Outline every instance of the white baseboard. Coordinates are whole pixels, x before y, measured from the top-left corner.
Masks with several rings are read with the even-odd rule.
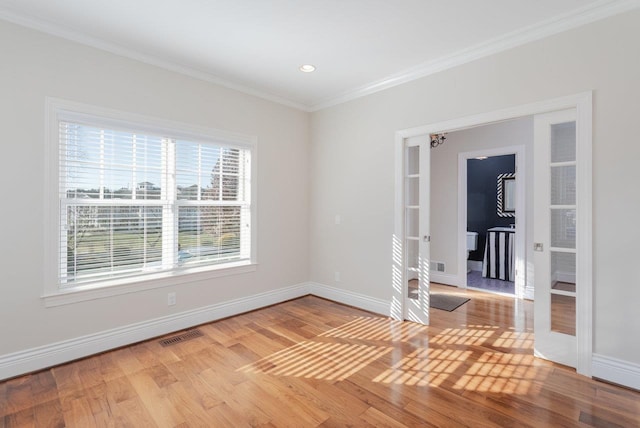
[[[385,300],[373,298],[362,294],[352,292],[318,283],[309,283],[309,290],[310,294],[369,311],[387,316],[390,316],[391,302]]]
[[[603,380],[638,390],[640,390],[640,365],[633,363],[602,355],[597,354],[593,354],[592,363],[592,377],[599,378]]]
[[[308,282],[243,298],[236,299],[229,301],[159,318],[43,346],[0,356],[0,380],[10,378],[102,352],[187,328],[303,296],[309,294],[310,290]]]
[[[459,275],[447,274],[440,273],[434,272],[430,272],[430,282],[436,282],[442,284],[456,286],[456,287],[460,286],[461,282]]]
[[[481,272],[483,269],[483,262],[481,261],[471,260],[467,260],[467,268],[472,270],[473,271],[477,271]]]
[[[0,380],[10,378],[141,341],[187,328],[310,294],[387,316],[390,315],[391,305],[388,301],[317,283],[303,283],[255,295],[225,302],[97,333],[56,343],[0,356]],[[600,355],[593,354],[592,375],[598,378],[635,389],[640,390],[640,365]],[[457,286],[458,275],[432,274],[431,281]]]

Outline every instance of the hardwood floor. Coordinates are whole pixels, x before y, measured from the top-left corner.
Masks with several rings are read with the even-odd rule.
[[[561,426],[640,427],[640,393],[585,378],[566,368],[532,357],[532,304],[500,296],[468,291],[471,301],[451,313],[433,309],[429,327],[399,322],[311,296],[198,327],[204,335],[163,347],[156,339],[0,383],[0,427],[120,427],[227,427],[401,426],[476,427]],[[435,290],[458,291],[449,287],[432,284]]]

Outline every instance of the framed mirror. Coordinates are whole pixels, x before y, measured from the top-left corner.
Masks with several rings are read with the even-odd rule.
[[[497,176],[497,214],[501,217],[515,217],[515,173],[504,173]]]

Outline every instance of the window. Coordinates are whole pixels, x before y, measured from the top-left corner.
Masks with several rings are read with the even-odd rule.
[[[57,290],[62,291],[136,282],[149,276],[158,277],[238,266],[252,263],[251,144],[211,136],[194,136],[179,130],[155,129],[147,123],[137,124],[57,110],[57,205]]]

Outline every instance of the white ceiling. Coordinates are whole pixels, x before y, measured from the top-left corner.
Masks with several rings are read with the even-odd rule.
[[[0,0],[0,18],[44,31],[310,111],[370,93],[480,57],[593,21],[638,6],[636,0],[194,0]],[[306,62],[317,66],[315,73],[302,73],[297,68]]]

